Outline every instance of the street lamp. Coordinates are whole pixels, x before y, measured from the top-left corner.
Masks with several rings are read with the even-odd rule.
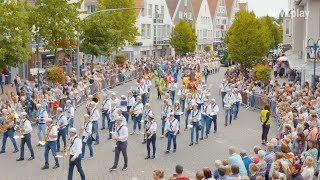
[[[133,8],[125,8],[109,9],[96,11],[90,14],[86,14],[86,15],[83,19],[83,20],[91,16],[92,15],[104,12],[106,12],[121,11],[131,10],[140,9],[145,9],[142,7],[137,7]],[[78,56],[77,63],[77,78],[79,81],[80,70],[79,63],[80,55],[79,51],[80,53],[80,35],[78,31],[77,36],[77,58]]]
[[[38,86],[38,90],[40,90],[40,69],[39,54],[39,45],[40,37],[37,33],[37,35],[35,35],[35,43],[31,43],[33,44],[31,45],[36,47],[36,55],[37,69],[38,67],[37,72]],[[35,66],[36,68],[36,64],[35,62]]]
[[[313,49],[315,54],[314,57],[314,67],[313,80],[312,84],[315,89],[316,87],[316,65],[317,55],[317,51],[319,47],[319,45],[320,39],[317,40],[317,43],[314,39],[310,38],[308,41],[308,45],[307,48],[312,49]]]

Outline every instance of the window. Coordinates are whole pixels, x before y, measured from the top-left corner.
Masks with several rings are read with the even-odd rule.
[[[179,11],[179,19],[182,19],[183,17],[183,12],[181,11]]]
[[[169,25],[167,25],[167,36],[170,37],[171,33],[171,26]]]
[[[188,0],[184,0],[184,6],[187,6],[188,4]]]
[[[88,15],[89,14],[94,13],[96,10],[96,5],[90,4],[92,5],[88,5],[87,8]]]
[[[151,26],[152,25],[148,24],[146,30],[147,28],[146,34],[147,38],[150,38],[151,36]]]
[[[188,15],[190,21],[192,18],[192,14],[193,13],[189,12],[189,17]]]
[[[143,24],[141,26],[141,37],[144,38],[146,37],[146,28],[145,30],[146,26],[147,25]]]
[[[161,16],[160,16],[163,20],[164,16],[164,6],[161,6]]]
[[[220,23],[220,19],[216,19],[216,24],[219,25]]]
[[[286,35],[290,35],[290,20],[286,19],[288,20],[285,20],[285,29],[286,27],[285,32]]]
[[[166,25],[163,25],[162,28],[162,37],[167,37],[167,34]]]
[[[154,27],[154,32],[153,36],[156,37],[157,35],[157,28],[156,30],[157,26],[155,24]]]
[[[184,17],[182,18],[187,19],[188,17],[188,16],[187,12],[184,12]]]
[[[207,38],[207,29],[204,29],[203,32],[203,37],[206,38]]]
[[[226,21],[226,19],[223,19],[222,22],[222,24],[227,24]]]
[[[202,38],[202,30],[200,30],[200,38]]]
[[[158,18],[160,14],[158,7],[158,5],[155,5],[155,18]]]
[[[152,4],[149,4],[148,7],[148,16],[151,17],[152,17]]]

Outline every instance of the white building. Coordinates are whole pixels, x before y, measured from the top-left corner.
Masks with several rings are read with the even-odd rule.
[[[213,26],[211,14],[209,7],[208,0],[192,0],[193,10],[194,10],[194,14],[196,18],[195,28],[197,37],[197,51],[201,51],[205,49],[203,48],[208,45],[212,47],[213,39]]]
[[[148,56],[158,57],[169,56],[171,52],[170,53],[170,49],[169,41],[173,25],[169,11],[165,0],[135,0],[136,7],[144,7],[136,13],[137,17],[136,26],[140,34],[141,35],[136,37],[136,44],[127,46],[123,48],[123,52],[126,53],[129,59],[133,59],[140,58]]]

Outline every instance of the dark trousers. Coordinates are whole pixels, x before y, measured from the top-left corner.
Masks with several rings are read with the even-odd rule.
[[[174,135],[174,132],[170,132],[169,130],[168,135],[168,140],[167,147],[167,151],[170,151],[171,147],[171,141],[173,141],[173,149],[176,150],[177,146],[176,139],[176,135]]]
[[[57,165],[59,165],[58,158],[56,156],[56,141],[48,141],[45,146],[44,157],[45,155],[45,166],[49,166],[49,161],[48,154],[49,156],[49,151],[50,149],[54,158],[56,166]]]
[[[20,158],[24,158],[24,145],[27,144],[27,146],[31,154],[31,157],[34,157],[34,153],[31,142],[31,135],[30,133],[28,134],[24,134],[24,138],[21,138],[20,153]]]
[[[72,180],[73,178],[73,174],[74,166],[76,166],[78,171],[80,174],[81,180],[85,180],[85,175],[81,165],[81,156],[79,156],[73,161],[71,161],[71,159],[73,156],[72,154],[69,159],[69,167],[68,176],[68,180]]]
[[[64,146],[64,150],[66,147],[66,136],[67,132],[66,128],[62,128],[64,129],[59,129],[58,133],[57,142],[57,150],[60,150],[60,137],[62,137],[62,139]]]
[[[141,101],[144,106],[147,101],[147,98],[146,93],[145,93],[141,95]]]
[[[156,134],[153,134],[151,138],[149,139],[147,139],[147,144],[146,142],[147,146],[147,151],[149,157],[150,155],[150,144],[152,144],[153,152],[153,156],[155,156],[156,150]]]
[[[6,147],[6,143],[8,136],[11,141],[13,145],[15,150],[18,150],[18,147],[16,142],[14,138],[13,139],[14,135],[14,129],[12,128],[8,129],[3,135],[2,142],[2,146],[1,151],[5,151]]]
[[[222,107],[224,107],[224,101],[223,101],[226,94],[226,92],[221,92],[222,103]]]
[[[3,82],[0,82],[0,86],[2,91],[2,95],[4,93],[3,84]]]
[[[112,132],[114,127],[115,121],[109,121],[108,125],[109,135],[109,139],[113,138],[112,137],[111,131]]]
[[[208,135],[210,133],[211,127],[211,123],[213,122],[214,127],[214,131],[217,131],[217,115],[213,115],[212,118],[209,118],[208,129]]]
[[[267,137],[270,127],[270,125],[264,125],[263,123],[262,128],[262,140],[263,140],[267,141]]]
[[[115,148],[115,153],[114,166],[117,167],[118,165],[120,152],[122,152],[122,153],[124,157],[124,166],[127,166],[128,164],[127,148],[127,141],[123,142],[119,141],[118,140],[116,144],[117,146]]]

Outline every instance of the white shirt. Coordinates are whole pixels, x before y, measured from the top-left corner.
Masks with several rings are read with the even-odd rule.
[[[236,99],[233,93],[229,93],[231,94],[227,93],[224,98],[223,100],[226,105],[231,105],[236,102]]]
[[[81,153],[82,155],[82,140],[75,135],[75,136],[71,138],[70,146],[69,149],[70,155],[72,155],[77,158]]]
[[[83,129],[82,136],[88,138],[92,133],[92,122],[88,121],[90,122],[84,122],[83,127]]]
[[[177,89],[177,85],[176,84],[172,82],[172,83],[169,84],[169,90],[171,91],[175,91]]]
[[[109,112],[108,111],[110,107],[110,100],[109,99],[104,99],[106,100],[103,100],[102,104],[102,108],[105,112]]]
[[[144,116],[144,120],[147,121],[148,121],[148,117],[150,114],[154,114],[153,113],[151,109],[150,107],[149,109],[145,109],[143,114]]]
[[[62,114],[58,116],[56,122],[56,126],[59,128],[65,128],[68,124],[68,122],[66,116],[65,116]]]
[[[139,115],[143,113],[143,104],[139,101],[140,102],[136,102],[134,106],[131,107],[131,109],[135,111],[135,115]]]
[[[229,86],[228,83],[221,83],[220,86],[220,91],[222,92],[226,92],[226,90],[227,90]]]
[[[165,106],[162,107],[161,116],[161,117],[165,117],[165,118],[169,117],[170,110],[170,106],[165,105]]]
[[[140,92],[140,94],[144,94],[148,92],[148,86],[145,82],[141,84],[140,85],[138,88]]]
[[[128,98],[128,106],[133,106],[135,104],[135,100],[134,96],[128,96],[127,100]]]
[[[118,108],[114,107],[110,109],[109,117],[111,122],[114,122],[115,121],[118,114],[117,111],[118,113]]]
[[[215,103],[213,104],[211,104],[211,115],[210,113],[211,116],[216,115],[217,115],[218,111],[219,113],[219,108],[217,104]]]
[[[178,93],[177,94],[178,96],[185,95],[186,95],[187,92],[188,94],[188,90],[184,89],[179,89]]]
[[[53,125],[49,133],[49,135],[47,139],[47,141],[56,141],[57,140],[57,136],[56,138],[49,137],[52,135],[58,136],[56,135],[58,135],[58,131],[57,126],[55,126]],[[49,127],[47,127],[47,132],[48,134]]]
[[[203,104],[201,107],[201,114],[206,115],[210,115],[211,113],[211,105],[209,104]]]
[[[166,122],[165,130],[172,132],[177,132],[179,129],[179,121],[177,119],[173,118],[174,119],[169,118]]]
[[[155,135],[157,128],[157,123],[153,120],[150,122],[149,120],[146,124],[146,128],[147,134],[149,134],[154,133]]]
[[[198,104],[202,104],[203,102],[203,100],[205,96],[203,92],[202,91],[199,95],[197,92],[196,97],[196,103]]]
[[[192,120],[191,118],[192,122],[199,122],[201,119],[201,113],[198,109],[196,110],[191,110],[191,114]]]
[[[234,94],[236,101],[237,103],[238,101],[241,105],[242,101],[242,96],[239,92]]]
[[[110,105],[109,109],[111,109],[111,105],[115,103],[117,107],[118,106],[120,105],[120,102],[118,98],[117,97],[114,99],[110,98]]]
[[[26,118],[23,120],[21,120],[20,124],[23,128],[24,129],[23,134],[28,134],[32,132],[32,126],[30,121]]]
[[[39,121],[39,123],[43,123],[44,124],[45,123],[47,118],[48,118],[48,114],[46,110],[42,109],[39,111],[39,113],[37,118]]]
[[[64,115],[68,118],[66,119],[70,119],[74,117],[74,107],[70,105],[71,106],[65,106],[64,109]]]
[[[174,107],[173,111],[174,109],[174,115],[181,115],[182,113],[181,108]]]
[[[115,133],[114,136],[120,139],[117,140],[123,142],[127,141],[128,137],[128,130],[127,126],[126,126],[122,124],[120,126],[116,125],[115,129]]]
[[[90,110],[90,119],[93,121],[98,121],[100,117],[99,111],[96,109],[96,107]]]
[[[127,112],[127,110],[128,102],[126,98],[125,100],[121,100],[120,103],[120,108],[123,112]]]

